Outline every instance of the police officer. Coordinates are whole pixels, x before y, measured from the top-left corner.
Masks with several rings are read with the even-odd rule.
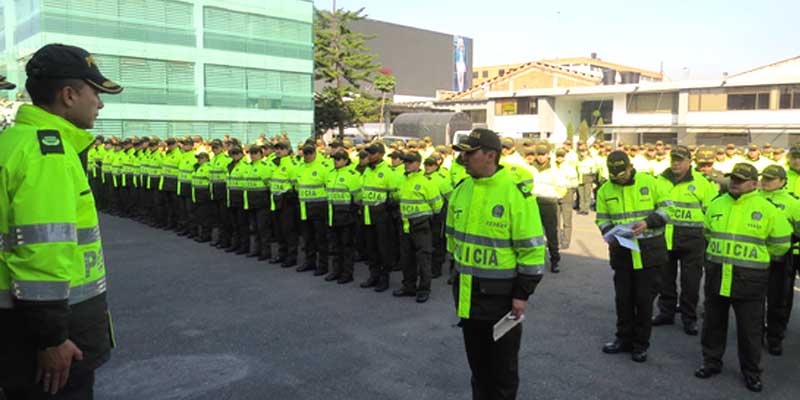
[[[563,149],[557,149],[555,153],[555,159],[552,167],[556,175],[559,188],[562,194],[559,198],[558,205],[558,214],[559,248],[564,249],[569,248],[572,235],[572,223],[573,207],[579,179],[576,164],[568,161],[566,157],[569,153]]]
[[[614,283],[616,300],[617,326],[616,338],[603,346],[603,352],[609,354],[632,352],[631,359],[636,362],[646,362],[651,332],[652,306],[660,267],[668,261],[664,235],[664,226],[669,219],[668,210],[670,203],[668,194],[664,193],[654,177],[648,174],[640,173],[634,169],[628,156],[623,151],[615,151],[609,154],[607,161],[610,178],[598,191],[596,223],[604,236],[617,226],[626,226],[624,236],[630,235],[638,246],[638,250],[622,247],[615,238],[608,238],[611,267],[614,271]]]
[[[280,264],[282,268],[288,268],[297,265],[297,244],[298,240],[297,225],[299,218],[297,193],[295,189],[296,183],[296,163],[291,154],[291,145],[289,141],[283,139],[274,144],[275,154],[273,161],[274,166],[272,176],[270,180],[271,208],[273,219],[273,232],[278,242],[278,256],[269,261],[274,264]]]
[[[179,211],[179,199],[177,195],[178,175],[178,165],[180,162],[180,151],[177,140],[173,138],[169,138],[165,141],[167,146],[165,155],[162,159],[161,166],[162,174],[159,189],[161,193],[160,210],[160,214],[165,222],[165,229],[170,230],[178,229]]]
[[[273,238],[271,222],[269,182],[274,171],[274,164],[265,162],[264,158],[265,150],[263,145],[252,145],[249,151],[250,159],[247,189],[245,193],[246,199],[246,213],[248,217],[248,223],[252,237],[248,257],[255,258],[259,261],[268,260],[272,254],[271,250]]]
[[[787,174],[787,180],[786,187],[789,192],[800,195],[800,180],[796,179],[800,176],[800,144],[793,144],[789,151],[789,156]]]
[[[431,223],[433,216],[441,211],[442,205],[442,198],[438,188],[432,178],[426,176],[421,168],[422,160],[420,153],[415,151],[405,153],[403,157],[405,165],[405,178],[399,188],[398,193],[401,216],[401,231],[400,254],[403,271],[403,278],[402,287],[394,291],[393,295],[398,297],[409,296],[416,296],[417,303],[424,303],[429,299],[432,275],[431,271],[432,241]]]
[[[580,144],[578,148],[578,167],[577,165],[579,179],[578,194],[578,199],[579,203],[578,212],[581,215],[588,215],[592,204],[592,200],[594,189],[594,184],[597,179],[597,174],[598,170],[595,158],[591,156],[588,149],[585,144]]]
[[[228,166],[232,159],[224,152],[222,140],[215,139],[210,142],[213,158],[211,158],[209,167],[210,169],[209,174],[211,189],[210,193],[212,201],[211,226],[216,232],[216,238],[210,245],[220,248],[228,247],[230,243],[226,243],[230,238],[231,223],[226,217],[227,213],[226,182],[228,174]]]
[[[16,115],[16,123],[0,135],[0,227],[0,320],[0,386],[8,399],[53,398],[92,398],[96,369],[109,359],[113,342],[106,298],[106,271],[95,204],[79,154],[87,150],[95,138],[85,130],[92,129],[99,110],[104,107],[98,93],[117,94],[124,89],[101,74],[91,54],[80,48],[51,43],[38,50],[26,64],[26,88],[34,105],[22,105]]]
[[[705,244],[703,229],[704,211],[718,194],[717,186],[700,173],[692,170],[692,155],[687,146],[678,145],[671,152],[671,167],[657,177],[658,184],[662,185],[662,189],[672,202],[671,217],[665,231],[665,238],[670,262],[662,264],[658,303],[659,313],[653,320],[653,326],[670,325],[674,323],[674,317],[678,303],[676,280],[680,270],[680,307],[684,333],[694,336],[698,334],[697,317],[696,311],[699,295]]]
[[[499,163],[501,147],[500,139],[494,131],[478,128],[453,148],[461,152],[470,178],[463,181],[453,192],[447,209],[446,226],[448,251],[452,253],[457,270],[454,276],[453,292],[462,329],[468,361],[472,372],[472,385],[473,399],[515,399],[519,385],[518,356],[522,333],[522,324],[518,324],[497,341],[493,340],[493,325],[510,313],[515,320],[524,314],[528,299],[542,278],[545,260],[544,239],[537,204],[527,186],[519,186]]]
[[[230,221],[231,227],[231,236],[229,240],[225,238],[220,239],[228,245],[224,250],[229,253],[246,254],[249,250],[249,220],[244,210],[245,196],[245,192],[248,186],[250,170],[242,149],[237,146],[233,146],[228,152],[232,160],[228,165],[228,172],[226,184],[227,196],[227,214],[226,218]]]
[[[194,223],[191,218],[193,211],[193,204],[191,200],[191,179],[196,159],[194,152],[194,142],[189,138],[184,138],[181,142],[181,149],[180,158],[178,164],[178,182],[177,186],[178,206],[179,220],[178,235],[193,238],[193,227]]]
[[[735,165],[730,175],[731,181],[729,192],[711,203],[705,215],[705,229],[708,245],[706,249],[705,278],[705,312],[701,341],[702,345],[703,365],[694,372],[696,377],[705,379],[721,372],[723,356],[727,339],[728,311],[732,306],[736,316],[740,367],[747,389],[759,393],[763,387],[760,376],[761,343],[764,311],[763,304],[768,285],[770,258],[783,256],[789,249],[792,229],[784,215],[767,200],[757,193],[758,169],[749,163],[740,163]]]
[[[313,140],[309,140],[303,145],[302,150],[303,161],[297,169],[297,188],[298,192],[300,216],[305,254],[304,264],[296,270],[300,272],[314,269],[314,276],[319,276],[327,274],[329,270],[329,252],[327,237],[327,223],[328,219],[327,194],[325,190],[325,184],[331,166],[327,159],[317,153]]]
[[[795,278],[795,267],[799,257],[795,254],[789,253],[783,257],[773,257],[770,263],[767,296],[766,335],[767,350],[770,354],[778,356],[784,352],[782,344],[791,314],[793,303],[793,297]],[[770,165],[762,173],[760,194],[778,208],[791,224],[793,231],[792,250],[797,249],[800,232],[800,198],[794,194],[785,189],[786,179],[786,171],[780,165]]]
[[[725,177],[724,173],[716,169],[715,155],[715,151],[710,148],[703,146],[701,146],[695,154],[695,161],[696,171],[702,173],[707,178],[716,184],[719,193],[723,193],[727,192],[727,187],[729,183],[729,179]],[[719,149],[722,153],[724,156],[724,150]]]
[[[200,243],[205,243],[211,241],[211,232],[210,217],[212,210],[210,191],[210,173],[209,156],[206,152],[201,152],[196,155],[197,161],[192,177],[192,199],[194,206],[194,214],[190,217],[194,219],[194,226],[197,231],[195,234],[195,240]]]
[[[332,155],[334,169],[327,175],[326,192],[328,203],[328,238],[331,262],[331,272],[324,278],[327,282],[335,280],[340,284],[345,284],[353,281],[354,269],[354,239],[358,216],[356,203],[361,191],[361,175],[353,169],[349,167],[351,162],[350,157],[344,149],[338,149]]]
[[[560,272],[559,265],[560,259],[558,223],[558,205],[559,201],[565,192],[558,181],[558,176],[550,161],[550,150],[546,144],[538,144],[535,148],[535,153],[532,166],[534,167],[533,172],[534,179],[533,192],[537,201],[542,223],[547,240],[547,247],[549,252],[551,272],[556,273]]]
[[[367,280],[359,284],[363,288],[374,287],[375,292],[382,292],[389,289],[389,275],[396,261],[393,257],[393,249],[395,235],[391,212],[390,197],[397,189],[397,180],[393,172],[384,160],[385,148],[383,144],[375,142],[366,147],[368,167],[364,170],[362,192],[363,232],[366,243],[365,250],[368,260],[370,274]]]
[[[432,156],[424,160],[425,175],[431,178],[438,189],[443,201],[442,209],[433,215],[432,222],[432,244],[433,248],[431,273],[433,278],[439,278],[442,274],[442,264],[444,263],[446,254],[446,245],[444,237],[444,223],[446,206],[453,189],[448,176],[441,172],[439,162],[440,156],[433,152]]]

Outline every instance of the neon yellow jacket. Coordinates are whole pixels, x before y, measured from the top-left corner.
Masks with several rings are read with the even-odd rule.
[[[510,310],[511,298],[527,299],[541,278],[545,264],[545,243],[539,211],[535,197],[518,185],[502,166],[492,177],[464,180],[453,192],[448,206],[445,229],[448,252],[452,253],[458,274],[455,284],[458,313],[459,318],[495,319],[500,317]],[[498,299],[502,299],[501,304],[497,304]]]
[[[36,106],[23,105],[17,113],[15,125],[0,134],[0,275],[0,308],[15,308],[21,300],[27,304],[41,302],[40,309],[63,309],[84,302],[104,293],[106,289],[106,274],[95,202],[78,154],[87,149],[94,139],[90,133],[76,127],[71,123]],[[68,336],[70,312],[55,312],[46,319],[34,318],[25,321],[39,345],[47,347],[62,343]]]

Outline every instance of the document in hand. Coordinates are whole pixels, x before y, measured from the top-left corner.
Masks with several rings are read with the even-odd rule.
[[[520,323],[525,319],[524,314],[517,318],[515,318],[510,312],[503,317],[494,325],[493,332],[493,338],[495,342],[501,338],[513,328]]]

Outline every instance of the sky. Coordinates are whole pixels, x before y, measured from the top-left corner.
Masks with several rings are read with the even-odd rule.
[[[474,66],[527,62],[543,58],[587,57],[594,52],[604,60],[659,72],[662,64],[667,78],[671,80],[720,78],[724,72],[732,74],[800,55],[800,0],[674,0],[670,1],[592,0],[541,1],[537,0],[336,0],[336,7],[349,10],[364,8],[367,18],[468,37],[474,40]],[[313,0],[317,8],[331,9],[333,0]]]

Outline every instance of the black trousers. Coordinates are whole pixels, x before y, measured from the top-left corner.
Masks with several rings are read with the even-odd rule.
[[[660,314],[673,318],[678,304],[678,296],[676,280],[680,269],[680,300],[681,318],[684,323],[695,322],[697,318],[697,307],[699,299],[700,283],[703,275],[704,247],[699,247],[695,249],[682,248],[669,251],[669,261],[660,267],[660,273],[658,306]]]
[[[724,297],[708,289],[710,285],[706,284],[705,297],[705,312],[701,340],[704,365],[713,368],[721,368],[723,364],[722,360],[726,346],[729,316],[729,310],[732,306],[736,317],[738,354],[741,372],[746,376],[759,377],[762,371],[760,367],[761,353],[762,324],[764,311],[763,306],[763,301],[759,299],[733,299]]]
[[[553,199],[547,199],[537,198],[538,205],[549,252],[551,262],[560,262],[558,220],[558,202]]]
[[[213,200],[212,227],[218,228],[218,239],[224,248],[230,246],[232,231],[232,220],[230,217],[230,212],[228,208],[226,199],[220,199],[218,200]]]
[[[653,267],[636,270],[631,265],[619,266],[614,266],[614,274],[615,300],[617,319],[617,329],[616,336],[622,343],[631,344],[634,351],[648,350],[652,327],[652,312],[654,297],[658,282],[659,268]]]
[[[794,287],[796,275],[794,266],[789,262],[783,261],[781,262],[772,262],[770,266],[766,306],[767,304],[766,321],[766,336],[769,342],[779,342],[784,339],[786,330],[793,307],[793,299]]]
[[[431,267],[432,249],[431,230],[429,222],[415,227],[410,233],[403,233],[401,238],[400,245],[401,262],[403,267],[403,289],[411,292],[424,293],[430,293],[432,274]]]
[[[446,250],[446,240],[444,234],[444,224],[446,204],[442,212],[434,215],[431,221],[432,256],[431,261],[431,270],[434,275],[441,275],[442,271],[442,266],[445,260]]]
[[[518,324],[497,342],[493,340],[493,326],[497,321],[487,321],[462,319],[461,324],[467,356],[472,374],[471,381],[473,400],[495,400],[516,399],[519,384],[518,363],[518,355],[520,347],[522,334],[522,324]]]
[[[250,239],[251,231],[249,211],[244,209],[243,207],[232,208],[234,227],[238,241],[236,241],[237,249],[243,249],[250,250]]]
[[[278,242],[278,248],[279,256],[289,261],[297,260],[298,242],[297,224],[299,220],[298,205],[296,196],[286,195],[286,197],[277,202],[277,208],[273,213],[273,224],[275,236]]]
[[[94,397],[93,389],[95,380],[95,373],[92,371],[81,375],[70,374],[69,379],[63,389],[53,396],[43,391],[41,384],[34,384],[32,378],[30,384],[20,387],[3,388],[3,390],[0,394],[0,399],[15,400],[92,400]]]
[[[180,212],[181,207],[180,198],[176,192],[167,192],[167,201],[166,210],[168,225],[171,229],[175,229],[179,226],[180,218]]]
[[[391,217],[389,213],[385,211],[377,211],[371,210],[370,216],[371,220],[371,225],[363,225],[363,230],[364,238],[366,243],[365,250],[368,261],[370,276],[375,276],[388,275],[396,261],[391,258],[394,252],[393,248],[397,243],[395,235],[394,225]]]
[[[211,216],[213,208],[213,204],[208,200],[201,200],[193,205],[194,212],[193,215],[194,226],[198,235],[203,238],[210,238],[211,224]]]
[[[357,224],[347,224],[328,228],[328,240],[330,252],[331,264],[332,272],[340,278],[352,278],[354,273],[354,232]]]
[[[327,230],[328,214],[327,203],[316,203],[314,204],[306,204],[306,221],[300,221],[302,229],[302,233],[305,257],[304,264],[316,266],[317,271],[328,271],[329,257],[329,248],[327,238]]]
[[[567,194],[558,200],[558,214],[559,244],[565,248],[569,247],[572,235],[572,227],[573,207],[576,191],[575,189],[568,189]]]
[[[255,238],[254,243],[256,247],[251,249],[251,253],[258,254],[263,257],[270,257],[273,238],[271,219],[272,218],[271,213],[268,208],[257,208],[249,211],[250,225],[254,228],[253,231]]]

